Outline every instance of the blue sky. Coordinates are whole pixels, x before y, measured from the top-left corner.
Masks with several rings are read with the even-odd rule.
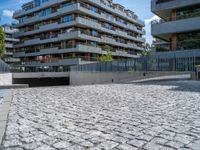
[[[146,36],[147,42],[151,43],[152,39],[150,31],[150,22],[152,19],[154,15],[151,13],[150,8],[150,0],[113,0],[113,2],[118,3],[133,11],[138,15],[140,19],[146,21],[146,28],[145,26],[146,33],[145,38]],[[29,0],[0,0],[0,15],[1,21],[0,19],[0,24],[10,23],[14,21],[11,16],[12,16],[13,11],[20,9],[21,5],[26,2],[31,1]]]

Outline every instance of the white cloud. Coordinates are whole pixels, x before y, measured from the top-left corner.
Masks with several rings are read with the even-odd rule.
[[[7,17],[11,17],[12,19],[14,11],[12,10],[3,10],[3,16]]]
[[[160,20],[160,17],[159,17],[155,15],[154,16],[150,18],[145,20],[145,24],[148,25],[153,21],[156,20]]]

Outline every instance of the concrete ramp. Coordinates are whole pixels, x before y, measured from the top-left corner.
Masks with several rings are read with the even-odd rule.
[[[146,79],[136,80],[125,82],[123,83],[132,83],[147,82],[151,82],[156,81],[154,82],[159,81],[166,81],[181,80],[190,80],[191,78],[191,74],[180,74],[178,75],[170,75],[166,76],[154,77]]]

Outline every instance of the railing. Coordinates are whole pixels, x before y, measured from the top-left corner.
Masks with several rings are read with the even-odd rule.
[[[7,64],[2,60],[0,58],[0,72],[10,72],[8,64]]]
[[[112,42],[117,42],[123,44],[133,44],[133,45],[136,43],[128,43],[125,41],[121,41],[118,39],[111,38],[99,35],[100,34],[96,34],[96,35],[91,33],[89,30],[89,32],[86,30],[80,30],[76,29],[78,30],[73,30],[69,32],[64,32],[66,33],[79,32],[80,34],[87,35],[92,37],[101,38],[99,39],[107,38],[108,40],[112,40]],[[58,33],[56,34],[57,33],[53,34],[47,36],[39,37],[35,39],[30,39],[33,41],[38,39],[43,40],[51,39],[56,38],[60,35],[65,34],[63,33]],[[22,41],[17,43],[17,45],[20,44],[24,44],[28,41],[30,40],[27,40],[23,42]],[[141,45],[137,45],[140,47],[141,47]]]
[[[200,62],[197,58],[193,57],[178,58],[174,57],[168,58],[159,58],[159,56],[152,56],[148,57],[144,57],[135,59],[127,59],[115,61],[102,62],[73,66],[70,67],[70,71],[74,71],[93,72],[113,72],[132,71],[179,71],[195,71],[195,66],[199,64],[200,64]]]
[[[177,16],[175,17],[171,17],[163,19],[160,19],[154,20],[150,23],[152,24],[159,24],[168,22],[180,20],[192,18],[196,17],[200,17],[200,12],[196,12],[194,13],[186,14]]]
[[[174,0],[156,0],[156,4],[167,3],[167,2],[176,1]]]
[[[175,49],[173,49],[174,50],[189,50],[200,49],[200,39],[190,39],[188,40],[180,41],[176,43],[175,44]],[[159,43],[154,43],[154,47],[155,47],[157,52],[168,51],[173,50],[172,49],[172,43],[170,42],[163,42]]]
[[[132,71],[183,71],[195,71],[195,66],[200,64],[200,61],[197,56],[192,56],[187,55],[184,57],[176,57],[180,55],[175,56],[177,52],[173,52],[175,53],[170,54],[170,57],[166,57],[166,55],[169,55],[168,53],[162,54],[158,54],[147,57],[143,57],[134,59],[126,59],[116,60],[104,62],[100,61],[100,59],[96,57],[83,56],[65,57],[65,59],[79,59],[79,62],[83,61],[84,62],[88,64],[79,64],[71,66],[66,64],[61,66],[59,64],[55,67],[47,66],[43,67],[39,66],[25,67],[25,70],[23,70],[23,67],[17,71],[26,72],[53,72],[74,71],[105,72],[111,72]]]

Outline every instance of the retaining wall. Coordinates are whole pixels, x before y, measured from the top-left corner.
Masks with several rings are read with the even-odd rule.
[[[190,72],[172,72],[160,71],[138,72],[78,72],[74,71],[76,72],[70,72],[70,85],[87,85],[94,84],[113,83],[119,83],[143,79],[154,77],[164,76],[169,75],[177,75],[186,74],[190,74]]]

